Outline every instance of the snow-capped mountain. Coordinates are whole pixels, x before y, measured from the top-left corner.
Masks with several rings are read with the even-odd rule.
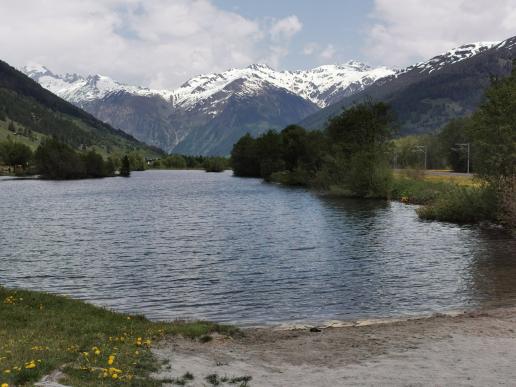
[[[146,96],[154,94],[151,90],[135,86],[131,86],[119,83],[106,76],[98,75],[83,76],[73,73],[74,74],[57,75],[44,66],[39,64],[29,64],[20,70],[39,83],[45,88],[62,98],[74,103],[79,103],[101,99],[110,94],[123,91],[132,94]]]
[[[254,64],[244,68],[227,70],[221,73],[204,74],[192,78],[174,90],[156,90],[124,84],[102,75],[56,74],[42,65],[28,65],[21,70],[47,89],[116,127],[124,130],[141,140],[169,151],[179,151],[189,153],[228,153],[236,136],[249,131],[255,134],[267,129],[279,129],[290,123],[299,121],[310,114],[341,99],[365,88],[381,78],[395,73],[386,67],[372,68],[359,62],[351,61],[345,64],[321,66],[310,70],[290,71],[277,71],[264,64]],[[232,133],[213,134],[215,129]]]
[[[277,71],[264,64],[255,64],[242,69],[231,69],[222,73],[201,75],[190,79],[179,88],[170,93],[174,103],[181,106],[190,106],[219,92],[231,83],[237,80],[244,80],[245,91],[252,94],[259,91],[264,84],[268,84],[278,88],[282,88],[312,102],[320,107],[324,107],[330,104],[334,99],[351,94],[366,87],[378,79],[395,73],[393,70],[384,67],[372,68],[359,62],[351,61],[341,65],[331,65],[321,66],[310,70],[288,71]]]
[[[175,90],[156,90],[119,83],[106,76],[98,75],[83,76],[76,74],[57,75],[42,65],[34,64],[23,67],[23,72],[49,90],[73,103],[80,103],[104,98],[110,94],[120,92],[124,92],[140,96],[158,95],[170,102],[175,106],[188,109],[222,91],[230,84],[237,80],[243,80],[242,87],[238,92],[252,95],[260,92],[263,87],[269,85],[287,90],[322,107],[329,105],[334,100],[351,94],[366,87],[380,78],[394,74],[394,71],[385,67],[373,68],[359,62],[351,61],[341,65],[331,65],[321,66],[310,70],[290,71],[277,71],[264,64],[254,64],[242,69],[230,69],[221,73],[215,73],[200,75],[192,78]]]
[[[421,62],[406,68],[398,72],[397,75],[415,70],[421,73],[428,73],[428,74],[441,69],[448,65],[455,64],[472,57],[489,49],[501,43],[499,42],[477,42],[464,45],[450,50],[442,54],[436,56],[427,61]]]
[[[366,89],[343,99],[337,103],[322,109],[301,121],[300,125],[310,129],[320,129],[324,127],[329,118],[338,114],[344,109],[356,103],[370,98],[388,103],[395,113],[401,134],[432,133],[453,119],[471,114],[483,100],[486,88],[491,84],[492,77],[505,77],[511,72],[512,61],[516,56],[516,36],[501,42],[482,42],[463,45],[425,61],[396,72],[396,74],[382,78]]]
[[[234,142],[244,133],[259,134],[268,129],[280,129],[289,124],[299,122],[309,128],[321,128],[329,117],[341,111],[349,102],[366,95],[378,99],[397,101],[396,96],[404,93],[412,97],[399,102],[398,110],[406,112],[409,105],[416,103],[421,95],[426,95],[439,84],[444,90],[440,99],[431,95],[412,111],[411,126],[406,131],[434,130],[448,118],[468,114],[481,96],[491,74],[484,73],[490,68],[480,70],[479,79],[475,80],[461,73],[476,58],[490,54],[494,57],[514,48],[514,38],[500,43],[482,42],[464,45],[402,70],[395,71],[384,67],[372,68],[359,62],[352,61],[339,65],[327,65],[308,70],[290,71],[277,71],[264,64],[256,64],[243,68],[196,76],[173,90],[156,90],[120,83],[108,77],[99,75],[85,76],[74,74],[58,75],[41,65],[26,66],[22,71],[54,93],[84,109],[98,118],[131,134],[138,139],[168,151],[195,154],[228,154]],[[490,63],[494,75],[498,73],[496,63]],[[471,88],[472,97],[466,94],[466,88]],[[448,98],[453,90],[453,100]]]

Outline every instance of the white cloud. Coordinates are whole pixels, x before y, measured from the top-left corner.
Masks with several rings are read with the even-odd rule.
[[[329,60],[333,58],[334,57],[336,52],[335,48],[332,44],[328,44],[320,54],[320,57],[325,60]]]
[[[302,24],[296,15],[291,15],[293,16],[286,17],[277,21],[275,21],[270,30],[271,37],[275,40],[279,40],[290,39],[296,34],[302,30]]]
[[[57,72],[101,73],[125,82],[156,87],[175,87],[192,75],[248,65],[263,58],[279,61],[288,49],[288,42],[303,26],[295,15],[274,22],[248,19],[236,13],[222,10],[214,6],[209,0],[18,0],[0,2],[0,12],[3,21],[0,25],[0,44],[3,59],[19,67],[30,61],[38,62]]]
[[[319,45],[316,43],[310,42],[312,43],[309,43],[304,46],[302,51],[304,55],[310,56],[314,54],[319,49]]]
[[[516,32],[516,0],[375,0],[373,14],[374,22],[368,32],[368,43],[366,52],[370,59],[376,62],[393,66],[401,66],[413,63],[422,59],[426,59],[464,43],[480,41],[497,41],[513,36]]]

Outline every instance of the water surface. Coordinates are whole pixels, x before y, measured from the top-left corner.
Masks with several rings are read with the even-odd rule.
[[[302,189],[291,189],[265,183],[257,179],[232,178],[231,173],[211,174],[199,171],[149,171],[133,174],[131,178],[71,181],[9,180],[0,181],[0,283],[9,287],[19,287],[65,294],[120,311],[144,314],[153,319],[195,318],[246,325],[300,321],[304,322],[409,315],[508,303],[516,301],[516,240],[501,231],[418,220],[413,206],[378,201],[330,199],[317,196]]]

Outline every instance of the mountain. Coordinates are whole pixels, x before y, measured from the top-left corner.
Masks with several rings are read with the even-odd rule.
[[[272,128],[278,129],[309,116],[317,111],[365,88],[381,78],[393,74],[392,70],[383,67],[373,68],[358,62],[352,61],[342,65],[330,65],[304,71],[276,71],[268,66],[257,64],[241,69],[231,69],[224,72],[196,76],[174,90],[155,90],[122,84],[102,75],[82,76],[76,74],[56,75],[42,65],[34,65],[23,68],[25,73],[44,87],[89,112],[99,119],[127,132],[144,142],[158,146],[168,151],[192,154],[223,155],[229,153],[234,142],[247,131],[255,135]]]
[[[490,84],[492,77],[503,77],[509,75],[512,67],[512,59],[516,57],[516,37],[497,43],[488,42],[468,44],[449,51],[424,62],[416,64],[387,77],[378,80],[366,89],[347,97],[332,105],[326,107],[301,121],[300,125],[310,129],[323,129],[329,118],[338,114],[344,109],[356,103],[370,98],[388,103],[392,106],[400,125],[400,134],[412,134],[432,132],[440,128],[452,119],[471,114],[481,102],[486,89]]]
[[[39,140],[45,136],[56,136],[62,141],[76,147],[95,147],[108,153],[117,150],[121,151],[140,150],[150,155],[161,154],[160,150],[151,148],[119,129],[115,129],[72,104],[55,95],[41,86],[36,82],[1,60],[0,63],[0,130],[6,131],[7,126],[13,126],[18,136],[24,134],[25,140],[30,143],[31,138]]]

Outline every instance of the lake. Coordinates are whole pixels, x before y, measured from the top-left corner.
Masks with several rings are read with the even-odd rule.
[[[516,239],[498,230],[418,220],[414,206],[393,202],[324,198],[302,189],[285,188],[253,179],[235,178],[230,172],[211,174],[200,171],[148,171],[132,173],[132,177],[74,181],[0,180],[0,284],[68,295],[119,311],[143,314],[152,319],[171,320],[181,318],[203,319],[246,325],[257,325],[300,322],[319,323],[324,321],[414,315],[513,303],[516,299]]]

